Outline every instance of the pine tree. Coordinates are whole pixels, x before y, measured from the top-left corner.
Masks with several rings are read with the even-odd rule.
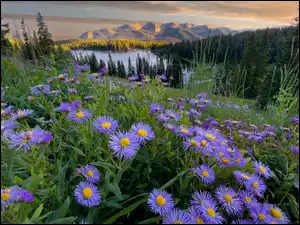
[[[115,63],[116,62],[112,62],[112,75],[115,76],[117,75],[117,67]]]
[[[163,58],[160,58],[159,61],[159,63],[157,67],[157,74],[160,75],[165,73],[164,63]]]
[[[134,75],[133,71],[130,57],[129,56],[128,63],[128,76],[130,76]]]
[[[122,78],[126,78],[127,74],[126,76],[126,73],[125,67],[122,60],[121,63],[121,72],[122,70],[121,76]]]
[[[52,52],[53,52],[54,41],[52,40],[52,36],[50,32],[49,34],[48,28],[46,24],[42,15],[38,12],[36,20],[37,22],[38,30],[37,34],[39,43],[39,49],[43,55],[47,56]]]
[[[119,60],[117,62],[117,76],[120,77],[121,77],[121,72],[122,74],[121,68],[121,64]]]
[[[89,56],[89,63],[91,72],[94,73],[99,71],[99,66],[98,61],[94,53],[93,52],[91,56]]]
[[[12,52],[12,46],[9,40],[5,37],[9,32],[9,25],[8,23],[4,24],[1,23],[1,55],[10,55]],[[2,22],[2,18],[1,16],[1,20]]]
[[[140,54],[137,54],[136,65],[136,74],[139,75],[142,73],[142,61],[139,55]]]
[[[108,68],[108,72],[111,77],[113,74],[113,63],[112,58],[110,53],[109,53]]]

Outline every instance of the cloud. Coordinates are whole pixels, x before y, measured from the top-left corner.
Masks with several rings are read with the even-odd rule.
[[[184,14],[199,15],[200,12],[204,17],[206,13],[220,18],[236,18],[234,19],[244,18],[262,20],[277,21],[279,22],[290,23],[298,13],[299,5],[297,1],[125,1],[127,2],[119,1],[47,1],[39,2],[39,4],[46,3],[50,3],[55,5],[79,7],[105,7],[129,11],[156,13],[175,15],[178,14]]]
[[[126,20],[114,19],[94,18],[88,18],[74,17],[54,16],[43,16],[46,22],[48,21],[59,22],[69,23],[73,23],[78,24],[76,23],[93,24],[104,24],[115,25],[128,24],[143,23],[147,21],[136,21]],[[1,17],[5,19],[22,20],[20,19],[24,18],[24,20],[36,20],[36,16],[34,15],[21,14],[1,13]]]

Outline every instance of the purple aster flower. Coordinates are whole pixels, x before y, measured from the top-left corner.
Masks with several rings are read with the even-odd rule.
[[[204,184],[210,184],[214,182],[216,178],[216,176],[214,170],[209,167],[209,165],[204,165],[206,164],[202,165],[198,168],[196,169],[196,173],[201,179]]]
[[[296,182],[294,186],[295,186],[295,188],[299,189],[299,182],[300,181]]]
[[[289,224],[289,220],[284,212],[279,208],[272,204],[265,204],[264,207],[267,211],[271,217],[273,221],[277,223],[278,224]]]
[[[287,139],[291,139],[294,135],[290,133],[286,133],[286,137]]]
[[[11,115],[12,119],[18,119],[27,117],[33,113],[33,110],[26,109],[24,110],[19,110],[15,113],[12,113]]]
[[[17,125],[15,121],[11,120],[4,120],[6,121],[1,121],[1,132],[6,132],[7,130],[11,130],[17,127]]]
[[[269,167],[266,166],[260,162],[255,161],[253,164],[254,168],[254,169],[258,175],[260,175],[268,179],[269,178],[272,176]]]
[[[8,138],[10,143],[9,147],[12,149],[16,147],[17,147],[17,151],[21,149],[23,149],[27,152],[34,143],[33,140],[33,136],[34,136],[42,129],[38,128],[34,128],[33,130],[25,131],[27,132],[22,131],[19,133],[10,133],[8,134]]]
[[[1,189],[1,209],[3,210],[7,208],[8,206],[14,202],[16,197],[16,193],[13,189],[9,188],[4,188],[6,189]]]
[[[289,119],[291,120],[290,121],[293,123],[299,124],[299,118],[293,117]]]
[[[80,182],[76,187],[74,193],[75,199],[78,204],[87,207],[93,207],[98,206],[101,202],[101,196],[99,191],[97,187],[93,184],[86,182]]]
[[[193,127],[191,127],[189,128],[182,125],[181,125],[177,128],[177,132],[178,136],[183,137],[185,138],[190,136],[193,135],[194,131]]]
[[[165,114],[167,114],[165,115],[171,119],[171,120],[174,119],[175,121],[179,121],[181,117],[180,114],[173,110],[166,110]]]
[[[268,212],[268,211],[264,205],[260,204],[257,205],[257,206],[250,209],[250,215],[253,220],[255,224],[271,224],[271,221],[272,219]]]
[[[200,136],[196,136],[191,138],[186,138],[184,142],[183,143],[185,149],[188,150],[190,148],[196,152],[200,152],[202,147],[205,147],[207,143],[206,140],[205,140]]]
[[[78,91],[74,88],[68,88],[68,92],[71,94],[76,94],[77,92]]]
[[[109,144],[110,147],[113,151],[115,155],[119,158],[131,159],[135,156],[140,145],[139,144],[139,138],[131,133],[127,132],[117,132],[116,134],[112,134],[110,137]]]
[[[188,211],[189,216],[192,223],[193,224],[205,224],[204,219],[201,214],[199,210],[198,210],[194,207],[190,207]]]
[[[56,107],[56,111],[61,112],[70,112],[71,110],[71,103],[62,103],[57,109]]]
[[[15,198],[15,200],[16,202],[31,203],[34,201],[34,195],[26,190],[18,186],[14,186],[10,189],[12,190],[16,193]]]
[[[32,143],[39,144],[45,143],[49,143],[52,139],[53,138],[52,134],[44,130],[40,129],[36,130],[35,131],[35,132],[31,139]]]
[[[254,197],[252,193],[251,193],[247,191],[243,190],[239,192],[239,199],[243,202],[245,206],[249,209],[253,207],[257,206],[258,202],[256,198]]]
[[[163,108],[160,104],[154,103],[156,104],[151,104],[150,107],[150,114],[152,114],[152,115],[158,112],[163,112]]]
[[[193,221],[192,222],[188,213],[181,210],[175,209],[172,210],[166,214],[164,216],[162,224],[191,224]]]
[[[97,118],[96,118],[94,122],[94,129],[100,133],[114,133],[118,127],[119,126],[117,121],[110,117],[105,116],[101,116]]]
[[[211,224],[221,224],[224,222],[224,218],[217,212],[217,207],[215,203],[211,201],[206,201],[208,202],[203,203],[199,209],[200,212],[204,219],[206,223]]]
[[[165,126],[164,127],[171,131],[173,131],[173,132],[177,129],[175,125],[173,124],[167,123],[163,125]]]
[[[196,110],[197,109],[190,108],[188,113],[187,116],[189,117],[193,116],[197,117],[201,116],[201,113]]]
[[[206,106],[204,105],[199,105],[198,107],[200,111],[204,111],[206,108]]]
[[[215,193],[217,198],[222,206],[222,207],[228,214],[233,215],[242,215],[243,210],[242,203],[238,197],[237,193],[232,189],[232,188],[228,187],[221,186],[217,188],[216,193]]]
[[[161,114],[156,117],[159,122],[168,122],[170,119],[170,117],[169,117],[164,114]]]
[[[214,199],[211,194],[205,191],[198,191],[200,192],[196,192],[192,195],[192,199],[190,205],[191,207],[195,207],[198,211],[199,210],[201,206],[205,203],[213,203],[215,206],[216,204],[214,200]]]
[[[150,193],[148,201],[148,205],[152,212],[156,213],[162,216],[168,213],[173,209],[175,204],[173,199],[171,195],[165,191],[163,190],[155,189]]]
[[[100,173],[98,169],[91,165],[86,165],[85,167],[81,168],[81,172],[84,177],[85,177],[88,182],[96,184],[100,181]]]
[[[106,67],[104,67],[100,69],[100,73],[102,73],[102,74],[107,72],[107,71]]]
[[[146,142],[154,139],[155,137],[155,135],[153,131],[151,126],[147,124],[142,122],[138,122],[138,123],[133,124],[131,128],[130,132],[138,137],[139,139],[140,144],[142,144],[146,143]]]
[[[30,88],[33,95],[39,96],[43,94],[48,94],[50,90],[50,85],[36,85],[38,86],[30,87]]]
[[[67,119],[70,121],[74,121],[78,123],[82,123],[92,117],[92,115],[89,111],[82,109],[78,111],[74,111],[76,110],[70,112],[70,114],[68,114]]]
[[[296,154],[299,154],[299,146],[292,146],[291,149],[292,152]]]
[[[233,173],[238,183],[242,185],[246,183],[245,182],[249,181],[250,180],[252,175],[246,172],[236,171],[233,172]]]
[[[255,175],[252,175],[250,179],[245,182],[245,186],[248,191],[250,191],[257,196],[262,198],[264,194],[265,190],[266,192],[267,187],[264,182],[261,178]]]
[[[86,101],[92,100],[96,98],[96,96],[90,95],[89,96],[85,96],[84,99]]]

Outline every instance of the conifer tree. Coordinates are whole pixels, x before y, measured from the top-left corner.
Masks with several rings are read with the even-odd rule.
[[[50,32],[49,34],[48,28],[46,24],[42,15],[38,12],[36,20],[37,22],[38,30],[37,34],[38,38],[39,48],[40,51],[43,55],[48,56],[52,51],[53,53],[54,41],[52,40],[52,36]]]
[[[133,71],[130,57],[129,56],[128,63],[128,76],[130,76],[134,75]]]
[[[12,46],[10,42],[6,37],[6,36],[9,32],[9,25],[8,23],[4,24],[1,23],[1,51],[1,55],[10,55],[12,52]],[[1,18],[1,22],[2,22],[2,16]]]

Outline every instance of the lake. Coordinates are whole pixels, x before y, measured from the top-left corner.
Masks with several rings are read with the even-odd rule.
[[[124,52],[106,51],[83,50],[73,50],[71,51],[74,56],[79,55],[80,52],[84,58],[85,55],[90,55],[94,53],[98,61],[101,59],[105,62],[106,66],[109,59],[109,54],[110,52],[113,61],[115,62],[119,61],[123,61],[124,66],[127,73],[128,67],[128,60],[130,56],[132,67],[133,65],[136,69],[136,60],[138,53],[141,58],[145,57],[145,58],[149,63],[151,65],[157,64],[157,56],[152,53],[151,51],[141,50],[133,50]],[[184,78],[184,83],[186,84],[188,80],[191,75],[191,72],[186,69],[183,70]],[[165,59],[164,60],[165,68],[167,64]]]

